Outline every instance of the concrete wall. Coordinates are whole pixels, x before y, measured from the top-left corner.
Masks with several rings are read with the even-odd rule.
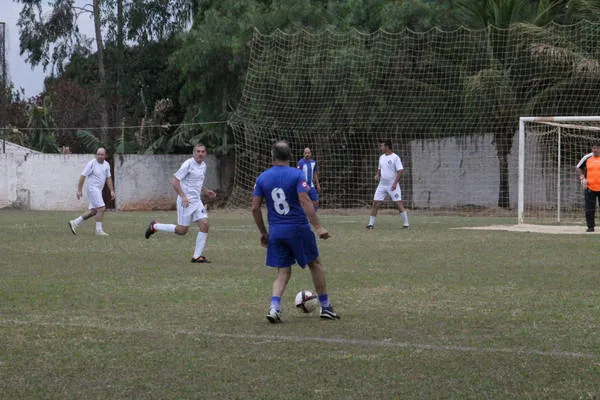
[[[428,209],[451,208],[464,206],[497,207],[499,183],[499,163],[491,134],[476,137],[452,138],[412,141],[410,165],[414,207]],[[79,210],[87,208],[87,199],[77,200],[75,194],[80,173],[87,162],[93,159],[95,155],[13,154],[0,154],[0,207],[13,206],[36,210]],[[116,193],[115,207],[120,210],[174,209],[176,197],[170,182],[174,173],[189,155],[117,155],[112,162]],[[547,156],[543,157],[534,145],[527,150],[529,155],[526,159],[526,207],[552,208],[556,203],[556,161]],[[220,160],[210,155],[207,160],[208,167],[205,187],[215,190],[227,189],[233,170],[233,159]],[[562,205],[581,204],[582,192],[574,178],[574,165],[563,166],[564,174],[562,192]],[[518,142],[516,136],[509,160],[510,203],[513,208],[517,205]]]
[[[458,205],[471,205],[489,207],[496,207],[498,199],[499,175],[499,164],[495,147],[492,143],[492,136],[486,135],[473,137],[454,137],[441,139],[421,140],[415,140],[411,142],[413,188],[413,200],[415,208],[435,208],[454,207]]]
[[[497,207],[499,188],[499,164],[496,147],[493,143],[493,135],[482,135],[474,137],[453,137],[441,139],[411,141],[413,200],[415,208],[439,208],[468,206]],[[525,208],[554,209],[557,204],[557,164],[556,155],[548,154],[548,148],[538,148],[538,143],[533,140],[526,143],[525,168]],[[561,203],[563,207],[581,206],[583,193],[575,178],[575,164],[561,166]],[[513,138],[513,146],[508,158],[510,206],[516,209],[518,200],[518,132]]]
[[[176,195],[171,185],[172,176],[179,168],[182,162],[191,157],[190,155],[117,155],[114,160],[115,168],[115,182],[117,195],[116,208],[123,210],[175,209]],[[219,163],[216,157],[209,155],[206,161],[207,165],[207,175],[204,186],[214,190],[219,189]]]
[[[83,155],[41,154],[0,154],[0,207],[12,206],[27,209],[65,211],[86,209],[87,205],[85,190],[83,199],[77,201],[76,196],[77,183],[85,164],[96,157],[92,154]],[[116,194],[116,208],[123,210],[173,209],[175,205],[176,195],[171,186],[171,178],[184,160],[191,155],[117,155],[112,163]],[[211,189],[220,190],[219,161],[210,154],[207,160],[208,168],[205,186]]]
[[[20,162],[22,163],[25,156],[22,154],[5,153],[0,155],[0,208],[14,204],[17,199],[17,163]]]
[[[92,155],[34,154],[30,154],[18,170],[18,185],[17,189],[23,199],[21,206],[26,209],[39,210],[74,210],[83,208],[87,201],[85,190],[83,200],[77,200],[76,195],[78,179],[86,163],[96,156]]]

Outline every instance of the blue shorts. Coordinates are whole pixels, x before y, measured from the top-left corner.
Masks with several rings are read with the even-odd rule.
[[[312,187],[309,191],[308,193],[311,200],[314,201],[318,201],[319,199],[318,193],[316,189],[317,188]]]
[[[280,268],[292,266],[296,262],[299,266],[303,268],[310,262],[316,259],[319,255],[316,239],[309,225],[304,225],[290,226],[270,227],[269,236],[269,240],[267,248],[266,265],[270,267],[275,267]]]

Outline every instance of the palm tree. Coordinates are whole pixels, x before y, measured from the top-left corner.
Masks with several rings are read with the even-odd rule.
[[[544,100],[555,89],[569,85],[568,80],[577,79],[573,71],[586,65],[596,65],[595,60],[590,59],[580,46],[566,39],[561,33],[542,27],[553,21],[564,20],[569,12],[571,19],[577,18],[568,5],[577,6],[577,10],[588,10],[583,1],[543,0],[526,2],[521,0],[485,0],[479,1],[459,0],[457,18],[466,26],[485,29],[486,37],[487,60],[483,68],[464,79],[464,99],[466,108],[474,111],[472,117],[479,122],[473,126],[481,132],[493,132],[500,167],[498,207],[509,208],[509,188],[508,159],[519,116],[542,110]],[[537,70],[528,70],[525,61],[531,61]],[[594,68],[587,72],[596,73]]]

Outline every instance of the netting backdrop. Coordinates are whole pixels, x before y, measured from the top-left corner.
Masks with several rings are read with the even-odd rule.
[[[0,22],[0,84],[5,85],[7,81],[7,77],[6,48],[6,26],[4,22]]]
[[[229,203],[233,207],[249,204],[253,184],[259,173],[270,165],[270,151],[273,141],[286,138],[291,144],[296,160],[301,158],[304,147],[310,147],[320,167],[321,206],[328,208],[362,207],[370,204],[377,183],[372,179],[377,169],[378,140],[390,138],[406,169],[401,184],[405,204],[414,211],[484,210],[504,215],[515,212],[517,189],[517,136],[519,115],[600,115],[600,29],[598,25],[583,23],[573,26],[550,25],[546,29],[516,24],[509,30],[491,29],[392,33],[382,31],[366,34],[355,31],[340,33],[327,31],[317,34],[305,32],[290,34],[278,31],[268,35],[255,31],[241,102],[229,122],[234,133],[236,156],[234,187]]]

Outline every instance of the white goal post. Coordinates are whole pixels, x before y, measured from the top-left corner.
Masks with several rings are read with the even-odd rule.
[[[518,224],[533,222],[558,223],[569,221],[573,222],[583,220],[583,189],[577,181],[575,168],[579,160],[586,154],[591,153],[591,143],[600,137],[600,116],[555,116],[553,117],[521,117],[519,121],[518,164]]]

